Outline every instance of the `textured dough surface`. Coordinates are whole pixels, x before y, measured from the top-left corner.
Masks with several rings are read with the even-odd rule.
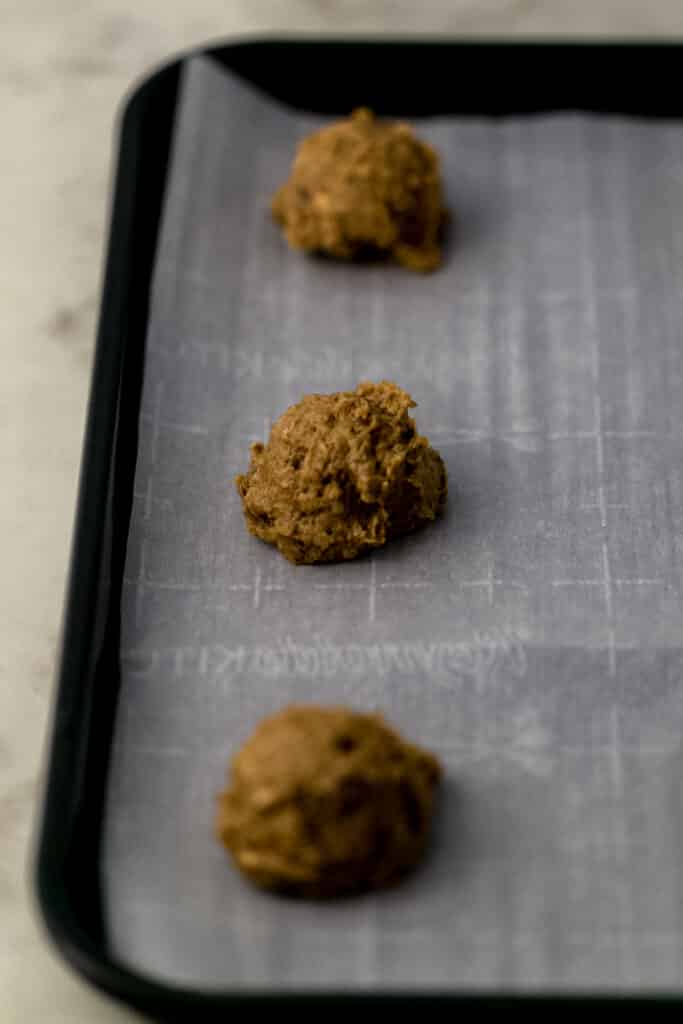
[[[441,768],[433,755],[404,741],[379,715],[367,715],[336,707],[292,706],[264,720],[233,759],[229,788],[219,798],[216,834],[229,850],[238,868],[257,885],[307,897],[338,896],[394,884],[419,861],[426,845]]]
[[[351,259],[373,252],[390,254],[397,262],[415,271],[431,271],[441,263],[439,238],[445,215],[443,205],[438,155],[430,146],[420,141],[408,124],[377,120],[369,109],[360,108],[346,119],[327,127],[303,140],[298,147],[289,178],[273,197],[272,206],[274,216],[283,227],[287,241],[292,247],[310,252],[322,252],[336,258]]]
[[[274,546],[292,562],[308,564],[352,559],[398,535],[409,532],[434,519],[443,506],[447,492],[446,470],[440,456],[418,432],[408,410],[415,405],[409,394],[395,384],[362,382],[354,392],[309,395],[285,411],[274,425],[267,444],[252,444],[249,472],[235,478],[249,531]]]

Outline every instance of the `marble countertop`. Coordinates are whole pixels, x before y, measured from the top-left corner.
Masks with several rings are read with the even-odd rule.
[[[332,33],[409,33],[465,35],[683,36],[683,6],[679,0],[482,0],[438,0],[416,5],[410,0],[231,0],[134,0],[61,0],[57,3],[4,0],[0,41],[0,84],[5,122],[5,141],[0,153],[0,175],[7,199],[0,209],[0,281],[5,300],[2,334],[6,365],[0,386],[0,460],[4,484],[0,497],[4,568],[0,622],[3,630],[0,659],[0,1018],[7,1024],[94,1024],[138,1019],[89,989],[63,966],[46,942],[36,917],[27,880],[34,810],[50,700],[90,370],[114,141],[113,123],[122,95],[149,67],[177,51],[218,37],[274,31]]]

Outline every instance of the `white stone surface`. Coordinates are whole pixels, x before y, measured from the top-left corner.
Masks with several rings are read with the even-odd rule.
[[[328,33],[410,33],[464,35],[532,35],[683,36],[682,0],[490,0],[371,0],[191,0],[21,0],[0,0],[0,97],[3,120],[0,174],[4,195],[0,210],[0,292],[3,308],[0,333],[5,368],[0,378],[0,532],[3,568],[0,607],[0,1017],[4,1024],[90,1024],[135,1020],[134,1015],[102,998],[65,969],[48,947],[36,921],[28,881],[30,843],[63,594],[89,376],[106,220],[114,117],[124,91],[151,66],[179,50],[219,37],[274,31]]]

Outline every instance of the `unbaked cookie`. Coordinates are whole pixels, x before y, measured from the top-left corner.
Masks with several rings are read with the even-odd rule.
[[[348,560],[435,519],[447,496],[447,477],[442,458],[418,432],[408,410],[416,404],[404,390],[389,381],[377,384],[362,382],[354,392],[309,395],[287,410],[274,425],[267,444],[253,444],[249,472],[235,477],[249,531],[277,548],[294,563],[313,563]]]
[[[237,866],[254,884],[306,897],[333,897],[391,885],[400,879],[421,858],[427,842],[436,790],[442,772],[435,756],[404,741],[379,715],[366,715],[338,707],[292,706],[264,720],[233,759],[229,788],[220,796],[216,824],[217,837],[225,844]]]
[[[431,271],[441,263],[439,239],[445,217],[438,156],[430,146],[419,140],[407,124],[377,120],[370,110],[362,108],[354,111],[350,117],[314,133],[299,145],[289,178],[272,199],[272,210],[291,246],[308,252],[321,252],[340,259],[350,259],[373,253],[388,254],[405,267],[417,271]]]

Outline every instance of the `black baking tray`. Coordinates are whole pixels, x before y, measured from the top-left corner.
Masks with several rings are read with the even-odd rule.
[[[239,992],[208,993],[160,984],[117,963],[110,950],[101,907],[99,853],[109,755],[119,682],[119,614],[124,561],[132,500],[150,287],[181,72],[186,59],[200,51],[285,104],[319,114],[340,115],[358,105],[369,105],[381,114],[414,117],[437,114],[492,116],[563,110],[618,113],[650,118],[683,118],[683,92],[680,87],[683,45],[671,43],[530,43],[431,41],[331,41],[284,39],[233,42],[184,55],[144,80],[127,99],[120,122],[118,158],[72,554],[35,873],[39,907],[51,938],[66,960],[95,985],[159,1020],[216,1020],[242,1004],[316,1008],[333,1000],[374,1008],[470,1004],[495,1007],[581,1002],[680,1005],[675,995],[526,994],[465,992],[454,995]]]

